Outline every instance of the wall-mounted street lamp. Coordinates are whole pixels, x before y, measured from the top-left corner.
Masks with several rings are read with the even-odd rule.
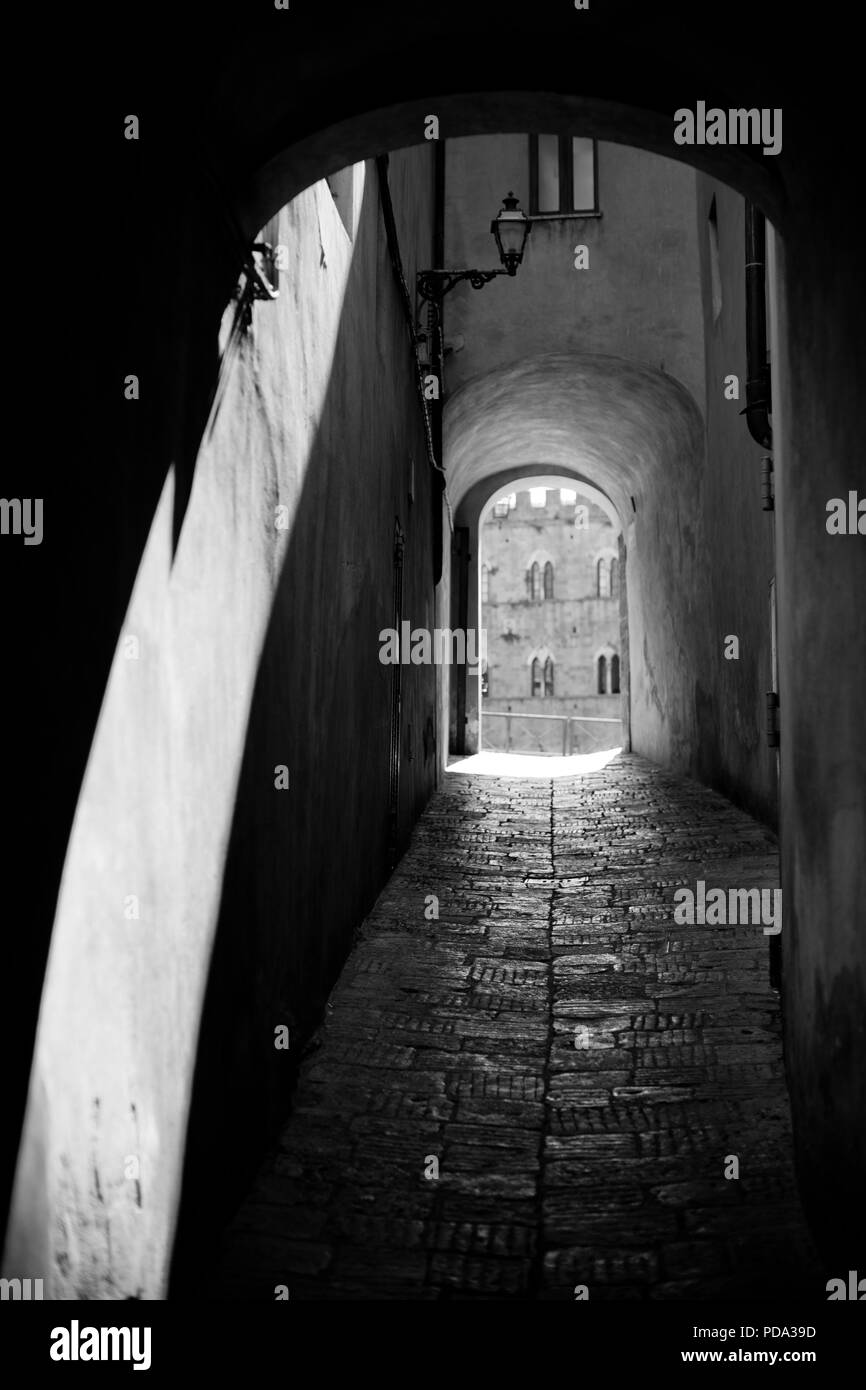
[[[417,290],[420,299],[438,306],[446,294],[460,282],[468,281],[474,289],[481,288],[497,276],[505,274],[514,276],[522,260],[531,224],[525,213],[519,208],[517,200],[510,191],[498,213],[491,223],[491,231],[494,236],[503,268],[488,270],[469,269],[465,270],[434,269],[419,271],[417,275]]]
[[[531,227],[529,219],[519,206],[514,194],[510,192],[503,202],[503,206],[491,224],[491,231],[495,238],[500,257],[507,274],[515,276],[518,266],[522,261],[526,243]]]

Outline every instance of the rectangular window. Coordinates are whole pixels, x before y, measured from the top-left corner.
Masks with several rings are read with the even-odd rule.
[[[595,142],[590,139],[576,139],[571,140],[572,150],[572,202],[573,210],[596,210],[596,197]]]
[[[598,214],[597,163],[597,143],[594,139],[553,135],[530,135],[530,214],[555,216],[589,214]]]
[[[537,183],[537,210],[545,212],[560,212],[559,136],[551,135],[539,135],[537,139],[538,178]]]

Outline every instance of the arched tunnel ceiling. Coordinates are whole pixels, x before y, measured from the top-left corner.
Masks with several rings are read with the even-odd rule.
[[[631,497],[638,507],[649,491],[679,489],[688,493],[697,470],[695,464],[703,445],[703,419],[692,395],[677,381],[665,373],[618,357],[595,354],[545,354],[498,369],[468,382],[447,402],[444,418],[444,458],[449,496],[455,509],[474,486],[507,470],[522,468],[553,472],[560,468],[597,486],[611,498],[625,526],[632,515]]]

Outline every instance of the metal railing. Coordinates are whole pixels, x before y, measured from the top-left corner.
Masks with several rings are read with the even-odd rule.
[[[529,752],[555,756],[547,749],[538,747],[530,749],[522,748],[514,749],[512,724],[516,720],[532,720],[559,723],[563,726],[562,735],[562,756],[570,756],[575,752],[573,725],[605,725],[616,724],[622,726],[622,717],[577,716],[572,714],[558,715],[543,715],[511,711],[494,711],[482,710],[482,722],[488,719],[506,719],[505,738],[505,752]],[[596,748],[600,747],[601,740],[597,738],[594,742]]]

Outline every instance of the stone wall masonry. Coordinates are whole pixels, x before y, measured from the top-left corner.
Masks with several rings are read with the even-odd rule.
[[[583,530],[574,525],[575,505],[562,504],[556,491],[548,490],[545,508],[532,508],[527,492],[517,492],[517,505],[505,518],[489,513],[481,529],[480,561],[488,573],[489,601],[482,604],[482,627],[487,630],[489,692],[485,700],[490,708],[506,708],[514,699],[537,714],[554,713],[562,705],[590,714],[586,697],[597,697],[596,659],[599,652],[620,652],[619,593],[605,599],[597,596],[597,559],[618,557],[616,532],[603,510],[578,495],[577,504],[588,508],[587,527]],[[554,698],[530,695],[530,661],[535,651],[549,650],[555,662]],[[529,599],[526,572],[535,557],[541,557],[540,577],[547,559],[554,567],[553,598]]]

